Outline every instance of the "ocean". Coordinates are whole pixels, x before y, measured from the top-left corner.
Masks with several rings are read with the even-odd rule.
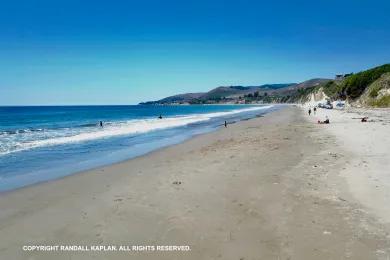
[[[194,136],[212,131],[222,126],[225,121],[232,123],[254,117],[279,108],[277,105],[254,106],[250,105],[198,105],[176,106],[154,106],[131,105],[127,106],[68,106],[0,107],[0,191],[6,191],[37,183],[54,179],[86,170],[136,157],[163,147],[181,142]],[[103,123],[102,128],[99,121]]]

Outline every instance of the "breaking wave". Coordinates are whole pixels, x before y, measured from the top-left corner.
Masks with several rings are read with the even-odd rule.
[[[185,126],[191,124],[209,120],[212,118],[228,116],[239,113],[268,109],[273,106],[263,106],[259,107],[253,107],[242,109],[238,109],[225,112],[220,112],[168,117],[161,119],[150,118],[146,119],[140,119],[117,122],[105,122],[103,129],[94,124],[86,124],[75,127],[51,129],[27,129],[13,130],[0,132],[0,155],[4,155],[16,152],[42,147],[68,144],[73,143],[83,142],[112,137],[126,135],[132,135],[170,128]]]

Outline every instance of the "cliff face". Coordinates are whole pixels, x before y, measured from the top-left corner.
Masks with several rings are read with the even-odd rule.
[[[329,100],[329,98],[324,92],[323,88],[321,86],[320,88],[315,90],[307,96],[305,98],[302,103],[304,103],[311,106],[315,106],[319,104],[317,103],[326,103],[327,100]]]

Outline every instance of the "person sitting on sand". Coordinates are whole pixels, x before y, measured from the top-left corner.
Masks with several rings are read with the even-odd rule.
[[[160,114],[158,118],[161,119],[162,119],[162,115]]]
[[[361,117],[361,122],[368,122],[368,117],[363,117],[362,119]]]
[[[326,118],[324,122],[325,124],[329,124],[330,122],[328,117],[326,115]]]
[[[318,124],[329,124],[330,122],[328,116],[325,117],[327,118],[323,121],[318,120]]]

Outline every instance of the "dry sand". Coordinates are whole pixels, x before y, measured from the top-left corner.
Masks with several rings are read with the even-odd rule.
[[[390,161],[381,161],[389,155],[389,151],[376,150],[376,144],[382,142],[373,136],[370,140],[370,149],[362,153],[354,153],[354,145],[347,143],[339,133],[344,127],[353,128],[342,123],[342,113],[331,114],[331,125],[317,125],[297,107],[290,107],[259,118],[238,123],[209,134],[196,137],[184,143],[163,149],[132,160],[0,195],[0,259],[251,259],[389,259],[390,245],[388,209],[388,191],[369,193],[365,190],[375,190],[371,183],[365,188],[354,188],[355,182],[364,187],[364,179],[354,178],[368,172],[371,177],[380,178],[378,185],[390,185],[385,175]],[[22,250],[22,245],[189,245],[192,251],[184,252],[26,252]],[[363,126],[369,127],[388,137],[389,124],[376,128],[373,122]],[[368,145],[363,139],[360,145]],[[374,199],[378,205],[370,205]]]
[[[317,114],[307,118],[312,122],[319,120],[324,120],[325,116],[329,117],[331,121],[330,125],[324,127],[330,134],[336,137],[336,144],[349,154],[349,159],[345,161],[345,165],[341,170],[342,176],[346,178],[349,188],[355,197],[367,207],[367,208],[384,222],[390,223],[390,203],[390,109],[377,109],[349,108],[345,110],[335,110],[319,109]],[[362,123],[360,118],[368,116],[368,122]]]

